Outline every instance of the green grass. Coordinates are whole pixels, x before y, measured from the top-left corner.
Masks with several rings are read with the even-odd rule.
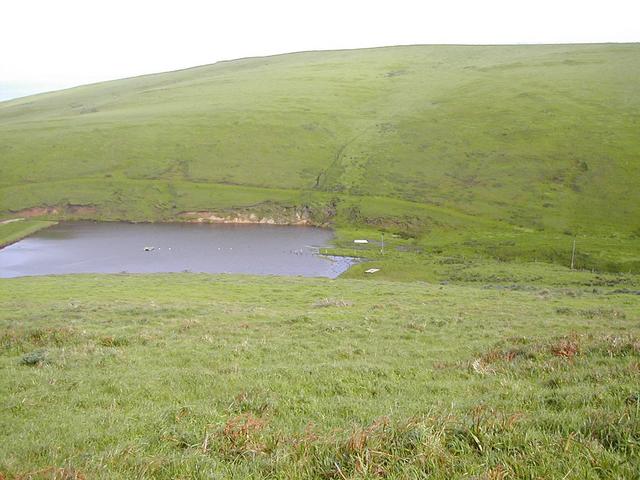
[[[176,274],[172,275],[90,275],[0,280],[0,473],[9,478],[483,478],[636,478],[640,462],[640,297],[615,285],[532,286],[518,290],[477,286],[338,280]]]
[[[182,211],[205,210],[226,213],[250,211],[286,222],[290,209],[303,210],[315,224],[331,224],[344,231],[382,230],[415,238],[418,245],[501,260],[566,263],[566,247],[576,235],[584,255],[579,268],[624,272],[640,272],[640,165],[638,161],[640,102],[636,79],[640,76],[639,44],[601,45],[490,46],[417,46],[302,53],[231,61],[179,71],[102,83],[0,103],[0,218],[10,218],[23,209],[38,206],[57,206],[60,212],[49,217],[163,221],[180,219]],[[84,211],[73,210],[78,204],[90,207]]]
[[[360,256],[364,260],[336,280],[215,275],[87,275],[0,279],[0,479],[234,478],[275,479],[470,478],[494,480],[513,478],[638,478],[640,462],[640,140],[639,44],[478,47],[421,46],[304,53],[231,61],[186,70],[108,82],[0,103],[0,220],[25,216],[25,220],[0,224],[0,246],[62,219],[185,221],[184,211],[209,211],[224,215],[253,214],[285,223],[299,217],[336,228],[335,243],[328,253]],[[353,245],[354,238],[370,239],[367,246]],[[575,239],[575,270],[569,269]]]

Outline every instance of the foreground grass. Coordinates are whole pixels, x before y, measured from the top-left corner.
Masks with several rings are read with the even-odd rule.
[[[374,281],[194,275],[179,274],[142,276],[73,276],[0,280],[0,473],[9,478],[533,478],[636,478],[640,461],[640,297],[618,285],[533,286],[522,290],[459,285],[407,284]]]

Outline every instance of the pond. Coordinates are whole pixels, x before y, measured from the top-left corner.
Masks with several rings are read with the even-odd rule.
[[[239,273],[265,275],[294,275],[335,278],[355,263],[352,258],[323,256],[318,254],[320,248],[328,246],[333,236],[333,231],[314,227],[292,226],[214,224],[137,224],[117,222],[64,222],[34,234],[0,250],[0,277],[80,273],[142,273],[165,272]]]

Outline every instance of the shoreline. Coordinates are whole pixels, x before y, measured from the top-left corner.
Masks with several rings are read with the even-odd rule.
[[[57,225],[60,222],[49,220],[28,220],[24,219],[25,228],[4,238],[0,236],[0,250],[20,241],[29,236],[41,230]],[[0,224],[0,228],[4,225],[18,223],[17,221],[9,222],[4,221]],[[1,229],[0,234],[1,235]]]

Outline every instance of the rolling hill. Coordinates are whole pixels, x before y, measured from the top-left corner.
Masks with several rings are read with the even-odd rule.
[[[53,275],[0,279],[0,478],[128,479],[132,478],[385,479],[637,478],[640,447],[640,44],[608,45],[474,46],[415,46],[303,53],[230,61],[185,70],[90,85],[0,103],[0,247],[62,219],[182,221],[228,217],[238,220],[331,225],[337,233],[331,253],[366,257],[338,279],[193,273]]]
[[[640,229],[640,44],[592,44],[523,46],[413,46],[344,51],[307,52],[223,62],[190,69],[94,84],[0,103],[0,216],[39,214],[53,218],[82,218],[163,221],[182,219],[191,211],[233,215],[248,212],[286,222],[295,214],[317,224],[332,224],[345,229],[381,229],[409,237],[424,248],[437,244],[460,248],[504,259],[524,258],[556,261],[559,242],[563,249],[571,241],[563,237],[582,236],[584,268],[637,271]]]

